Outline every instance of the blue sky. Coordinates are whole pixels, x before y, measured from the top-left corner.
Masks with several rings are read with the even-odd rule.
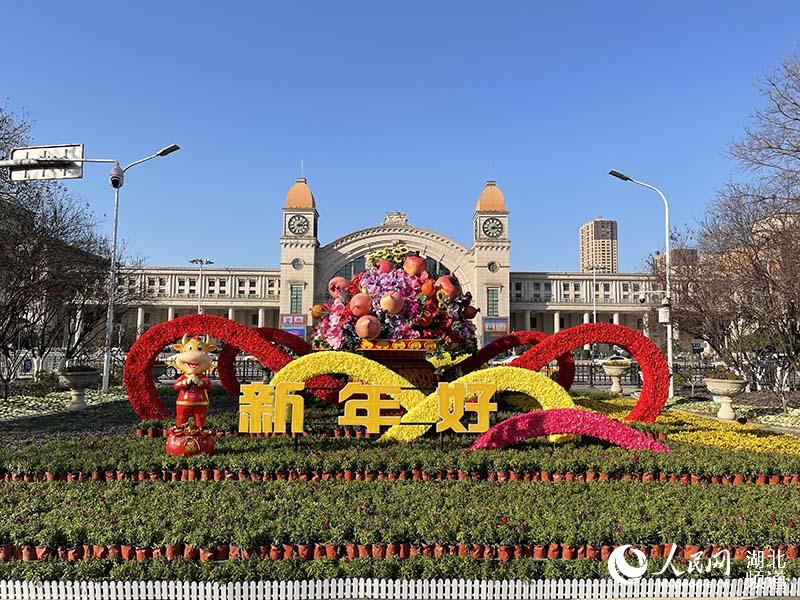
[[[434,229],[469,245],[475,201],[491,171],[511,210],[512,269],[516,270],[577,270],[577,230],[581,223],[601,215],[619,220],[621,270],[638,270],[647,254],[663,244],[663,210],[656,194],[606,176],[611,167],[661,187],[671,200],[674,224],[693,223],[713,194],[734,173],[735,165],[725,155],[726,146],[741,135],[759,101],[754,81],[799,48],[800,2],[397,2],[157,2],[47,2],[4,4],[4,64],[0,92],[12,109],[29,111],[38,144],[84,142],[87,155],[132,161],[172,142],[182,145],[182,151],[131,170],[122,193],[120,232],[129,250],[155,265],[180,265],[201,254],[224,266],[277,267],[281,206],[302,160],[320,212],[320,238],[323,244],[350,231],[380,223],[387,210],[405,210],[413,224]],[[95,166],[68,187],[89,201],[109,231],[113,198],[104,167]]]

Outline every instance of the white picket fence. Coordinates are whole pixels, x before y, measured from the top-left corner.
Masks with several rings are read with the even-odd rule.
[[[744,579],[678,580],[645,579],[624,586],[609,580],[540,580],[536,581],[426,580],[337,579],[333,580],[217,583],[203,582],[58,581],[44,582],[20,581],[0,581],[0,600],[256,600],[345,600],[349,599],[422,600],[489,600],[629,598],[717,598],[800,597],[800,578],[785,579],[785,587],[764,581],[756,585]]]

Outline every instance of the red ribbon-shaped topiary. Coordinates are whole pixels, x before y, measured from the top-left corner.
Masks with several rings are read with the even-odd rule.
[[[464,375],[469,373],[480,367],[499,354],[522,345],[535,345],[550,337],[545,332],[531,330],[515,331],[502,338],[495,340],[481,349],[473,355],[449,367],[445,372],[445,377],[450,378],[457,373]],[[556,380],[566,391],[570,389],[574,380],[575,372],[575,364],[572,353],[568,351],[557,357],[558,369]]]
[[[160,400],[152,377],[151,370],[156,358],[166,345],[180,339],[186,334],[195,336],[208,335],[225,344],[242,350],[251,355],[263,365],[274,372],[279,370],[294,358],[262,337],[257,331],[223,317],[208,315],[189,315],[159,324],[151,328],[139,338],[128,353],[124,373],[124,382],[128,398],[140,419],[163,419],[170,415]],[[338,387],[342,385],[335,378],[330,378],[325,387]]]
[[[669,448],[631,427],[600,414],[588,410],[569,408],[563,408],[530,412],[512,417],[496,425],[481,435],[472,445],[470,449],[503,449],[530,438],[559,434],[574,434],[590,436],[610,442],[618,446],[632,450],[644,450],[656,452],[668,452]]]
[[[668,396],[670,375],[666,360],[657,345],[634,329],[618,325],[603,323],[594,323],[575,326],[550,336],[524,353],[510,365],[538,371],[556,357],[590,343],[602,343],[618,345],[628,351],[640,366],[644,380],[640,397],[631,412],[626,416],[626,420],[648,423],[654,422],[662,410]]]

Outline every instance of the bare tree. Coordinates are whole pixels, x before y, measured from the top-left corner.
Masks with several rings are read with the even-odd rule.
[[[87,205],[53,182],[14,183],[0,176],[0,376],[6,398],[19,367],[21,346],[32,352],[39,362],[56,348],[63,350],[65,361],[77,357],[90,348],[100,346],[103,338],[109,280],[110,243],[99,232],[97,222]],[[0,155],[6,155],[12,146],[28,145],[30,126],[25,118],[0,107]],[[118,315],[138,300],[140,288],[120,287]]]
[[[754,126],[747,130],[743,139],[729,149],[750,179],[744,182],[732,181],[716,195],[693,234],[700,252],[698,262],[676,266],[673,281],[676,288],[674,315],[682,329],[706,340],[725,361],[739,371],[758,377],[757,363],[768,354],[782,363],[781,375],[771,387],[787,409],[786,379],[791,372],[800,372],[800,327],[797,320],[800,307],[800,54],[786,60],[759,84],[766,105],[754,113]]]

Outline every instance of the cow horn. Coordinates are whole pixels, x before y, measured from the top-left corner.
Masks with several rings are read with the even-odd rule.
[[[184,345],[189,341],[190,337],[191,336],[187,333],[186,332],[183,336],[181,343],[183,345]]]
[[[203,340],[204,344],[209,344],[210,340],[209,334],[208,336],[206,333]]]

